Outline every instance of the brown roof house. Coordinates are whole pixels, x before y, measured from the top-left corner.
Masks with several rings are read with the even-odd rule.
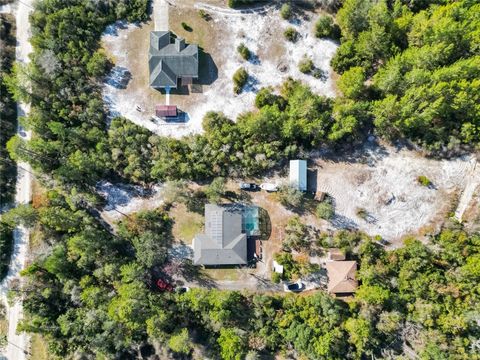
[[[326,263],[326,266],[328,278],[328,284],[327,288],[329,293],[337,295],[344,295],[354,293],[358,285],[358,281],[356,279],[356,275],[357,265],[356,261],[332,261]]]
[[[193,263],[196,265],[205,265],[209,266],[247,264],[247,235],[242,226],[242,213],[231,207],[221,206],[213,204],[205,204],[205,233],[201,234],[197,234],[193,240],[194,258]]]

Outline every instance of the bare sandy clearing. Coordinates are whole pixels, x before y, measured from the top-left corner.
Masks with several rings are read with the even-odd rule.
[[[111,224],[122,219],[122,217],[142,210],[152,210],[159,207],[163,203],[163,199],[161,190],[161,186],[156,186],[151,189],[145,189],[139,186],[135,186],[124,184],[114,184],[104,181],[97,184],[97,192],[106,199],[106,204],[102,212],[102,215],[107,222]]]
[[[119,115],[125,116],[135,123],[161,135],[179,137],[187,134],[200,132],[203,116],[209,111],[222,111],[233,120],[241,113],[252,109],[256,92],[262,87],[268,86],[277,87],[283,83],[287,77],[298,79],[308,84],[315,92],[327,96],[335,96],[329,63],[337,47],[336,43],[315,38],[312,32],[316,14],[307,13],[307,17],[291,23],[281,19],[278,9],[267,7],[267,11],[258,13],[236,14],[210,12],[211,20],[207,22],[198,16],[198,10],[191,5],[187,6],[178,2],[170,2],[169,15],[170,29],[190,43],[198,43],[206,54],[200,62],[201,86],[197,87],[198,92],[188,92],[188,88],[171,93],[170,101],[188,114],[188,121],[183,124],[162,124],[151,121],[155,104],[165,104],[166,96],[148,87],[147,55],[149,43],[149,32],[153,30],[153,23],[138,25],[119,23],[108,28],[102,38],[103,46],[118,67],[123,67],[131,71],[132,77],[124,90],[105,83],[103,95],[112,116]],[[325,76],[322,80],[302,73],[298,70],[298,63],[304,55],[312,58],[316,67],[322,70]],[[250,73],[250,79],[241,95],[234,95],[232,77],[235,71],[242,66]],[[237,46],[242,42],[255,54],[250,61],[244,61],[237,52]],[[299,40],[295,43],[288,42],[283,35],[284,30],[290,26],[295,27],[299,34]],[[185,31],[181,26],[182,20],[192,27],[193,31]],[[137,104],[144,111],[136,111]]]
[[[331,223],[335,227],[347,227],[358,228],[372,235],[379,235],[390,241],[400,240],[405,235],[418,233],[422,229],[436,229],[448,212],[454,210],[459,195],[469,181],[470,173],[470,157],[459,158],[451,160],[434,160],[424,158],[413,152],[404,149],[398,150],[390,148],[376,148],[367,150],[364,163],[318,159],[315,163],[317,168],[317,190],[330,194],[335,199],[336,216]],[[416,178],[422,174],[432,181],[433,186],[429,188],[419,184]],[[356,214],[359,208],[365,209],[369,215],[365,221]]]

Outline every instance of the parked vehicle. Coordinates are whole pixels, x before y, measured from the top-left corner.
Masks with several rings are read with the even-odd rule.
[[[174,291],[174,290],[173,286],[164,280],[162,279],[158,279],[156,283],[157,286],[160,291],[166,291],[170,292]]]
[[[239,184],[239,188],[242,190],[251,191],[258,190],[259,188],[259,186],[253,183],[246,183],[242,182]]]
[[[274,192],[278,191],[278,185],[273,183],[262,183],[260,186],[260,188],[268,192]]]
[[[285,283],[284,286],[284,291],[287,292],[302,292],[300,291],[304,290],[305,286],[299,279],[297,282],[291,283]]]
[[[185,293],[191,290],[190,289],[190,288],[186,286],[175,287],[175,292],[180,294]]]

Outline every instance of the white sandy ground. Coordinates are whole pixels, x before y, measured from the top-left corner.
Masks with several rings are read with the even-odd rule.
[[[23,227],[17,227],[14,232],[14,247],[10,267],[7,276],[0,285],[0,297],[7,307],[8,331],[7,339],[8,341],[7,347],[1,353],[4,358],[11,360],[22,360],[26,359],[25,353],[29,345],[29,340],[25,332],[17,334],[16,329],[18,322],[23,316],[23,310],[21,301],[17,301],[13,306],[9,306],[6,297],[9,283],[14,279],[19,277],[19,273],[24,267],[27,255],[29,239],[29,230]],[[29,15],[32,10],[32,6],[33,0],[24,0],[17,2],[16,13],[17,44],[16,51],[16,61],[24,63],[29,61],[28,55],[32,50],[29,38],[31,34],[30,31]],[[32,179],[30,166],[26,163],[19,163],[16,187],[16,192],[15,203],[20,204],[30,203],[31,198],[31,185]],[[21,117],[28,113],[30,107],[26,104],[20,103],[18,106],[18,116]],[[18,133],[26,139],[30,139],[30,133],[25,131],[19,126]]]
[[[313,36],[313,28],[316,17],[312,14],[309,20],[299,20],[294,24],[281,19],[279,11],[272,7],[267,7],[264,12],[244,14],[232,9],[228,13],[209,11],[213,21],[224,30],[221,44],[222,54],[212,54],[225,59],[225,64],[218,69],[218,77],[211,85],[205,86],[201,101],[194,102],[181,110],[188,112],[189,121],[185,124],[157,124],[150,120],[153,114],[153,103],[143,112],[136,111],[135,104],[143,104],[148,93],[142,91],[132,92],[127,89],[118,89],[108,84],[104,86],[103,97],[112,115],[123,115],[135,123],[161,135],[179,137],[192,133],[201,132],[201,123],[204,116],[208,111],[221,111],[234,120],[239,114],[252,109],[256,92],[261,88],[267,86],[279,87],[287,77],[298,79],[309,85],[316,93],[331,97],[335,95],[329,63],[338,45],[331,41],[318,39]],[[107,51],[116,61],[115,65],[130,69],[127,57],[129,34],[138,27],[134,24],[116,24],[108,27],[102,37],[102,42]],[[283,42],[287,53],[282,57],[281,64],[287,69],[284,73],[278,69],[279,63],[265,56],[257,61],[245,62],[238,56],[236,48],[242,41],[254,54],[274,42]],[[298,63],[304,55],[311,57],[316,67],[323,69],[326,79],[317,79],[310,75],[302,74],[298,69]],[[235,71],[241,66],[245,67],[251,76],[243,92],[239,95],[234,95],[232,78]],[[295,43],[288,42],[282,37],[272,36],[272,29],[277,28],[285,29],[292,25],[299,33],[299,40]],[[153,14],[158,11],[154,7]],[[177,0],[176,5],[182,5]],[[132,73],[133,78],[137,74]]]
[[[420,233],[428,227],[433,233],[442,222],[447,213],[454,210],[458,202],[458,209],[468,207],[472,199],[471,184],[479,184],[480,178],[478,172],[472,171],[475,161],[474,156],[467,156],[450,160],[436,160],[424,158],[413,151],[386,146],[382,147],[368,146],[357,158],[357,162],[342,159],[335,161],[316,155],[309,165],[309,170],[317,170],[317,191],[327,192],[334,199],[336,215],[332,221],[323,225],[323,229],[357,228],[373,236],[378,235],[387,240],[393,242],[393,246],[400,246],[402,238],[407,235]],[[107,196],[108,205],[103,212],[107,220],[115,221],[123,217],[114,208],[127,215],[142,209],[152,209],[159,206],[162,202],[161,186],[155,187],[150,195],[141,196],[142,188],[123,185],[113,185],[106,182],[99,184],[99,192]],[[433,187],[429,188],[419,185],[417,179],[421,174],[427,177],[433,182]],[[364,208],[369,215],[367,221],[356,216],[357,208]],[[274,182],[283,180],[277,177],[262,180]],[[315,221],[308,216],[304,219],[313,225]]]
[[[480,167],[478,164],[477,159],[472,157],[469,164],[468,172],[466,176],[466,184],[465,188],[462,193],[458,206],[455,212],[455,217],[461,222],[464,214],[471,202],[477,190],[480,186]]]
[[[103,181],[97,184],[97,192],[106,199],[106,205],[102,211],[102,215],[105,220],[111,224],[122,219],[126,215],[132,214],[141,210],[151,210],[159,207],[163,201],[163,196],[161,191],[162,187],[158,185],[153,187],[152,189],[146,190],[139,186],[135,186],[124,184],[113,184],[107,181]]]
[[[341,161],[337,162],[320,159],[316,161],[317,169],[317,190],[328,193],[334,198],[336,215],[331,224],[336,228],[357,228],[371,235],[379,235],[388,240],[397,241],[406,235],[416,233],[429,226],[434,231],[448,212],[454,210],[461,192],[472,183],[479,181],[478,174],[472,172],[473,155],[450,160],[438,160],[428,159],[406,149],[398,150],[391,147],[381,149],[377,148],[366,151],[367,157],[365,163]],[[419,185],[417,179],[422,174],[432,181],[433,187],[429,188]],[[364,208],[368,214],[367,221],[359,218],[356,214],[358,208]],[[466,208],[473,194],[466,194],[464,201]]]

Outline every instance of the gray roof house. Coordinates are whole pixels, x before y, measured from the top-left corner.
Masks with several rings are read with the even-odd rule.
[[[149,64],[149,83],[152,88],[177,88],[178,78],[190,83],[193,78],[198,78],[199,57],[198,52],[198,45],[194,44],[186,44],[184,39],[176,37],[172,43],[170,31],[152,31],[150,34],[150,45],[148,58]]]
[[[228,265],[247,264],[247,234],[242,231],[242,214],[227,207],[223,207],[209,203],[205,207],[205,234],[197,234],[193,240],[194,258],[193,263],[196,265]]]

